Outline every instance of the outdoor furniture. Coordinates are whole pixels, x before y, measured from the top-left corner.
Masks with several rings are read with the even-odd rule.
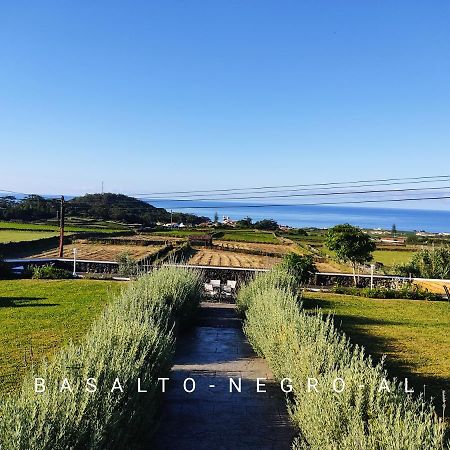
[[[210,280],[210,284],[215,288],[216,288],[220,289],[221,285],[221,281],[219,280]]]
[[[204,290],[206,295],[209,296],[213,297],[215,294],[213,285],[209,283],[204,283]]]
[[[236,288],[237,281],[235,280],[227,280],[227,287],[229,287],[233,290],[237,289]]]

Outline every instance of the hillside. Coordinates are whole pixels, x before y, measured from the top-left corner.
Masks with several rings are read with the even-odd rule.
[[[66,210],[68,216],[88,217],[98,219],[119,221],[127,223],[140,223],[146,226],[151,226],[158,222],[170,222],[170,213],[163,208],[157,208],[141,200],[121,194],[105,193],[103,194],[87,194],[83,196],[74,198],[66,203]],[[177,222],[181,221],[187,223],[198,224],[208,219],[190,214],[173,213],[173,220]]]
[[[169,212],[163,208],[157,208],[141,200],[121,194],[105,193],[103,194],[88,194],[66,201],[66,217],[82,217],[100,220],[110,220],[128,223],[137,223],[147,226],[152,226],[159,222],[169,222],[171,218]],[[34,195],[21,199],[10,196],[0,198],[0,220],[12,221],[17,220],[28,222],[52,219],[56,218],[59,207],[59,199],[46,199],[40,196]],[[198,224],[210,219],[194,215],[173,212],[173,222],[182,222],[192,224]]]

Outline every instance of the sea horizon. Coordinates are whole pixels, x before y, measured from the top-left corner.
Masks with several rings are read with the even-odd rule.
[[[272,219],[283,225],[299,228],[313,227],[318,228],[326,228],[343,223],[348,223],[363,228],[378,229],[391,229],[394,223],[398,231],[421,231],[437,233],[450,233],[450,211],[443,210],[394,208],[390,207],[372,207],[333,205],[284,205],[270,206],[259,204],[244,204],[236,202],[190,202],[188,208],[185,202],[180,202],[155,199],[145,199],[146,202],[156,207],[161,207],[170,211],[196,214],[200,216],[206,216],[212,219],[217,211],[220,221],[224,215],[233,220],[239,220],[249,216],[255,221],[266,219]]]

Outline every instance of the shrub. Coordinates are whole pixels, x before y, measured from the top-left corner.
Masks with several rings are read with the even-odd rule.
[[[299,435],[294,444],[294,448],[311,449],[359,449],[363,450],[384,449],[443,449],[445,439],[445,425],[436,415],[431,405],[419,399],[415,400],[400,390],[401,386],[395,381],[389,382],[391,393],[378,392],[378,388],[386,373],[381,364],[374,366],[369,358],[365,356],[362,348],[352,345],[344,334],[340,333],[334,326],[332,318],[322,316],[319,312],[309,313],[302,311],[297,296],[292,291],[286,275],[279,271],[258,277],[238,293],[238,303],[246,313],[244,329],[252,345],[259,354],[266,358],[276,378],[280,380],[286,378],[292,379],[293,390],[288,399],[291,418],[299,430]],[[345,379],[345,390],[341,393],[334,392],[331,387],[334,380],[339,377]],[[318,392],[308,392],[306,382],[308,376],[318,379]]]
[[[404,265],[395,266],[396,273],[405,276],[411,276],[427,278],[444,279],[450,278],[450,247],[437,247],[439,248],[428,249],[424,249],[414,254],[410,262]]]
[[[35,266],[31,268],[31,277],[34,279],[63,279],[72,278],[73,276],[71,272],[67,270],[56,267],[52,265],[44,265],[40,266]]]
[[[118,274],[124,277],[129,277],[136,276],[138,272],[138,266],[136,262],[127,252],[124,252],[119,255],[117,260],[118,264]]]
[[[442,294],[432,293],[425,289],[421,289],[418,285],[406,284],[397,289],[392,289],[384,287],[368,288],[362,288],[338,286],[333,288],[333,292],[340,294],[382,299],[401,299],[424,300],[438,301],[443,299]]]
[[[165,377],[168,371],[174,344],[174,330],[179,322],[187,321],[198,302],[201,284],[199,276],[192,271],[180,268],[162,268],[135,281],[107,307],[78,346],[72,343],[66,346],[50,361],[46,361],[27,376],[20,394],[2,400],[0,404],[0,440],[3,449],[43,449],[126,448],[145,432],[151,433],[156,425],[159,397],[158,377]],[[33,377],[43,377],[46,381],[47,391],[41,394],[34,393]],[[86,378],[95,378],[98,382],[98,391],[91,393],[86,391]],[[59,392],[63,378],[68,378],[73,392]],[[117,376],[122,383],[123,392],[110,390]],[[148,393],[138,394],[136,385],[138,377]]]
[[[300,255],[293,253],[288,253],[283,259],[282,264],[296,279],[299,284],[304,284],[309,282],[312,275],[318,271],[314,263],[313,257],[309,255]]]

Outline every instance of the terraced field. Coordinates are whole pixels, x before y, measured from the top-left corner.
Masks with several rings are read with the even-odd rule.
[[[30,241],[57,236],[58,233],[50,231],[32,231],[10,230],[0,229],[0,243]]]
[[[256,268],[269,268],[280,262],[279,258],[241,253],[237,252],[206,249],[200,249],[188,262],[188,264],[199,265],[205,265],[227,267]]]
[[[219,240],[214,240],[214,244],[222,246],[226,248],[235,249],[240,249],[272,253],[283,255],[292,252],[300,253],[301,249],[295,244],[273,244],[242,242],[238,242]]]
[[[64,258],[73,258],[73,249],[77,248],[77,259],[86,259],[102,261],[116,261],[119,256],[124,253],[128,253],[132,258],[137,259],[152,255],[165,246],[163,245],[150,245],[146,246],[130,245],[126,245],[122,244],[118,245],[110,245],[90,243],[76,243],[64,246]],[[47,258],[58,257],[58,248],[53,248],[50,250],[28,256],[32,257]]]

